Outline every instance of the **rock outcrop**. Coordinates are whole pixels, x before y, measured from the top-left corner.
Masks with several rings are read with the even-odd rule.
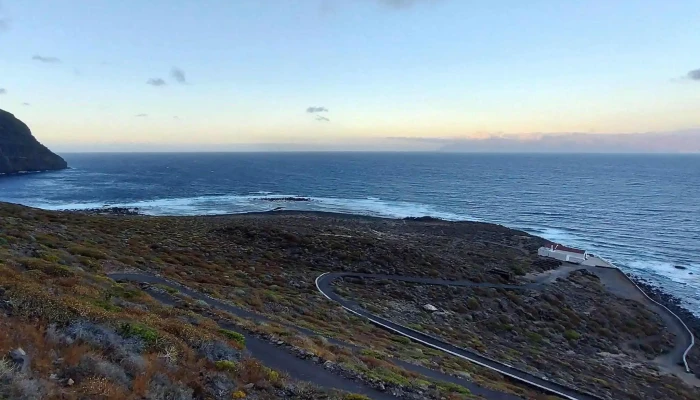
[[[56,170],[68,168],[65,160],[52,152],[35,139],[27,125],[18,119],[12,114],[0,109],[0,173],[14,173],[26,171],[37,171]]]

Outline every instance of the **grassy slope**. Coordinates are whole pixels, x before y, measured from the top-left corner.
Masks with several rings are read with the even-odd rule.
[[[203,292],[269,316],[365,347],[361,355],[271,324],[261,325],[238,320],[240,328],[270,334],[372,379],[430,388],[430,383],[383,360],[396,357],[447,371],[467,373],[477,382],[502,391],[537,396],[487,370],[425,348],[407,345],[403,340],[344,313],[316,293],[313,279],[322,272],[347,270],[470,279],[478,281],[500,282],[501,277],[488,271],[497,268],[519,274],[542,269],[530,254],[541,244],[541,240],[516,231],[488,224],[427,222],[338,217],[313,214],[175,218],[93,216],[42,211],[0,203],[0,291],[7,311],[2,323],[23,327],[2,338],[0,352],[19,346],[32,349],[33,383],[48,393],[66,391],[75,395],[104,387],[115,398],[134,396],[169,385],[194,393],[208,393],[215,381],[225,379],[228,396],[245,388],[248,383],[258,380],[257,396],[274,396],[274,387],[293,388],[301,386],[268,371],[252,360],[238,361],[235,371],[229,371],[207,352],[214,344],[230,349],[230,358],[239,359],[241,344],[223,334],[212,320],[193,314],[198,304],[185,302],[182,308],[161,307],[137,286],[118,284],[104,277],[104,272],[140,269],[159,273]],[[116,351],[102,341],[85,339],[77,334],[86,330],[75,324],[88,322],[121,338],[135,338],[140,348]],[[83,357],[96,357],[122,369],[115,377],[107,373],[75,372]],[[443,387],[434,391],[457,398],[463,396],[457,388]],[[75,348],[79,356],[63,357],[55,352],[62,348]],[[122,365],[133,355],[140,365],[132,370]],[[40,334],[26,338],[22,332],[31,328]],[[12,391],[26,384],[16,377]],[[78,378],[72,386],[65,386],[69,376]],[[182,323],[196,318],[197,324]]]

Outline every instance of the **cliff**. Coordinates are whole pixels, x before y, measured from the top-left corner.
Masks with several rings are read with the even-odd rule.
[[[35,139],[27,125],[18,119],[12,114],[0,109],[0,173],[14,173],[24,171],[36,171],[55,170],[68,168],[65,160],[52,152]]]

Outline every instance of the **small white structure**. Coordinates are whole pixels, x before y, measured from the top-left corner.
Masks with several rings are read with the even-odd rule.
[[[588,253],[584,250],[569,247],[555,243],[551,243],[547,246],[541,247],[538,250],[538,255],[552,258],[567,262],[578,264],[584,263],[589,257]]]

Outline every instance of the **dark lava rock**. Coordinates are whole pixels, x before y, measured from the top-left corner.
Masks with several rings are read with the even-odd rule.
[[[12,114],[0,109],[0,173],[7,174],[13,173],[64,169],[68,167],[65,160],[52,152],[35,139],[27,125],[18,119]]]
[[[143,215],[138,207],[131,208],[125,207],[112,207],[107,206],[100,208],[96,208],[77,210],[66,210],[68,211],[85,214],[94,215]]]
[[[673,266],[677,269],[682,270],[686,270],[687,268],[683,266],[677,265],[675,266]]]
[[[304,197],[264,197],[256,199],[260,201],[277,202],[308,202],[312,201],[312,199]]]

